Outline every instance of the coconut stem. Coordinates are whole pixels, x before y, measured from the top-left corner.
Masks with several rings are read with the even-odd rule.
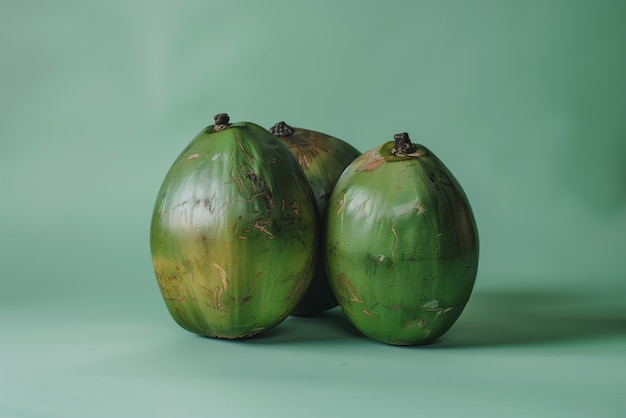
[[[220,131],[224,129],[229,125],[229,121],[230,119],[228,114],[226,113],[221,113],[214,116],[215,123],[214,126],[214,131]]]
[[[278,137],[284,137],[292,135],[294,132],[294,128],[290,126],[283,121],[280,121],[282,122],[277,123],[270,128],[269,132]]]
[[[404,132],[400,133],[394,135],[394,140],[395,144],[393,149],[391,151],[392,155],[404,155],[412,153],[416,151],[416,147],[415,144],[411,143],[408,133]]]

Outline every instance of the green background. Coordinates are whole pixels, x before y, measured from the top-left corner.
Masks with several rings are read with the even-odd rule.
[[[626,282],[626,3],[622,1],[318,1],[22,1],[4,0],[0,6],[0,141],[0,417],[339,416],[575,416],[623,417],[626,412]],[[187,143],[220,112],[229,112],[233,121],[252,121],[266,127],[280,121],[338,136],[364,151],[404,131],[436,153],[457,177],[471,200],[481,236],[481,257],[475,291],[463,315],[447,335],[430,347],[391,347],[357,335],[338,309],[316,318],[291,318],[260,339],[236,342],[200,338],[179,328],[167,313],[152,271],[148,242],[149,221],[156,193],[170,164]]]

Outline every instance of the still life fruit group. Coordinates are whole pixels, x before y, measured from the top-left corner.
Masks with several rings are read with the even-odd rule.
[[[183,329],[205,336],[232,339],[249,338],[275,327],[290,315],[313,316],[338,305],[351,324],[365,336],[391,345],[418,345],[431,343],[444,334],[459,317],[471,295],[478,267],[478,233],[469,201],[458,181],[441,161],[426,147],[411,143],[406,132],[362,154],[346,141],[310,129],[294,128],[281,121],[268,130],[252,122],[231,123],[227,114],[216,115],[215,123],[202,130],[176,158],[166,174],[156,198],[150,226],[150,246],[157,283],[170,314]]]

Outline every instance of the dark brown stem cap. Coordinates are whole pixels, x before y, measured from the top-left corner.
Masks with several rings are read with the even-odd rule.
[[[394,143],[395,141],[394,147],[391,151],[391,154],[395,156],[402,155],[410,154],[416,151],[416,147],[410,140],[408,133],[404,132],[405,133],[399,133],[394,135]]]
[[[282,122],[277,123],[270,128],[269,132],[278,137],[284,137],[292,135],[294,132],[294,128],[290,126],[283,121],[280,121]]]
[[[228,126],[229,125],[229,121],[230,119],[228,114],[226,113],[221,113],[214,116],[215,123],[214,126],[214,131],[218,131],[222,130]]]

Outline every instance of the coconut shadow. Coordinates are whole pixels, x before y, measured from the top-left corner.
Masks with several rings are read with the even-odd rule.
[[[626,335],[626,308],[622,300],[613,293],[602,295],[595,294],[591,295],[578,291],[506,290],[475,293],[471,298],[465,310],[455,325],[442,337],[427,347],[445,348],[540,345],[615,336]]]

